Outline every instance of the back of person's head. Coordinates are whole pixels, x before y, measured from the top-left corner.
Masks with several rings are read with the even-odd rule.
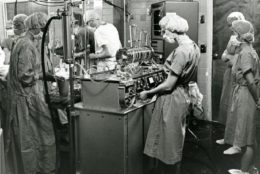
[[[249,43],[255,42],[254,41],[254,29],[252,23],[246,20],[237,20],[233,22],[232,23],[232,30],[238,34],[243,40]]]
[[[92,20],[101,20],[101,16],[94,10],[90,10],[86,11],[86,12],[83,17],[84,21],[87,23]]]
[[[85,16],[83,17],[86,24],[93,28],[96,28],[100,25],[101,17],[95,10],[90,10],[86,12],[87,13],[83,15]]]
[[[40,29],[44,27],[45,27],[46,24],[48,20],[48,18],[47,14],[40,12],[36,12],[28,16],[25,20],[25,25],[28,30],[33,29]]]
[[[14,15],[13,22],[13,27],[14,33],[15,35],[19,35],[25,32],[25,26],[24,22],[25,20],[28,16],[24,14],[19,14],[15,16]]]
[[[164,28],[172,32],[181,33],[186,33],[188,31],[189,27],[187,20],[178,15],[174,13],[170,14],[168,14],[160,20],[159,25]]]
[[[230,25],[231,26],[233,21],[240,20],[245,20],[245,19],[244,15],[240,12],[232,12],[228,15],[227,20],[228,25]]]

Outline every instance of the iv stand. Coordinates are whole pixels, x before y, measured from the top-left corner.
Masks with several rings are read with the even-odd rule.
[[[75,139],[74,131],[75,121],[75,115],[76,117],[74,106],[74,97],[75,99],[74,90],[74,68],[73,63],[74,65],[73,51],[74,39],[72,36],[71,19],[72,11],[71,6],[71,2],[65,1],[64,10],[62,14],[62,16],[63,44],[64,49],[63,50],[65,64],[66,62],[69,66],[69,76],[70,96],[70,104],[68,110],[67,108],[67,112],[69,120],[69,134],[70,140],[69,138],[70,145],[69,150],[70,148],[70,172],[71,174],[75,173],[76,169],[75,160],[75,143],[74,145]]]

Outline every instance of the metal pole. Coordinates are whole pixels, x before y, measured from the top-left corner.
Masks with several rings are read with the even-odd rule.
[[[123,1],[124,8],[123,6],[124,11],[123,16],[124,14],[124,19],[123,17],[124,23],[124,47],[127,47],[126,42],[127,44],[126,31],[126,8],[125,10],[126,6],[126,0]]]
[[[74,119],[75,115],[74,106],[74,67],[73,65],[74,61],[72,50],[74,45],[73,43],[74,41],[72,37],[71,19],[72,11],[70,3],[71,3],[70,0],[69,1],[65,1],[64,11],[62,14],[63,44],[64,60],[68,65],[69,63],[69,76],[70,96],[70,105],[67,112],[69,121],[69,134],[70,140],[69,138],[70,145],[69,150],[70,148],[70,173],[73,174],[75,173],[75,148],[74,141],[75,143],[74,128]]]
[[[88,54],[88,44],[86,44],[90,42],[85,39],[88,38],[89,40],[89,36],[87,37],[86,35],[90,33],[88,32],[87,32],[85,20],[84,18],[86,17],[86,1],[84,0],[82,0],[82,5],[83,9],[82,7],[83,21],[84,37],[85,42],[83,43],[85,43],[84,58],[84,66],[82,66],[86,69],[89,69],[89,66],[90,62],[86,62],[90,60],[88,58],[87,60]]]

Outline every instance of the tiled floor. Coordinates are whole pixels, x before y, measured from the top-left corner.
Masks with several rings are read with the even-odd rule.
[[[211,122],[199,121],[195,121],[190,124],[190,128],[196,135],[199,139],[199,141],[195,141],[194,136],[193,138],[189,132],[187,135],[185,142],[182,165],[182,174],[228,174],[227,170],[233,168],[240,168],[240,161],[241,155],[233,155],[231,156],[223,155],[223,151],[229,146],[225,145],[217,145],[214,141],[223,137],[224,130],[224,126],[217,123]],[[59,174],[69,174],[69,154],[67,150],[61,152],[61,161],[60,165]],[[260,170],[260,148],[258,147],[256,154],[256,160],[255,164]],[[260,128],[258,126],[257,135],[260,135]],[[258,142],[260,144],[260,136],[257,136]]]

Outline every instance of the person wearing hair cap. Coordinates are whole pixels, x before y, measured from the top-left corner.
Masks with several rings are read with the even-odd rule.
[[[232,22],[238,20],[245,20],[245,19],[244,15],[240,12],[232,12],[228,15],[227,20],[227,22],[229,26],[232,26]]]
[[[250,43],[250,44],[254,42],[254,29],[252,25],[249,21],[245,21],[239,20],[240,21],[236,21],[232,23],[232,28],[235,33],[237,33],[239,40],[241,40],[245,42]]]
[[[15,16],[14,15],[13,21],[13,25],[14,37],[4,39],[1,44],[1,46],[2,46],[6,56],[5,60],[5,64],[9,64],[10,58],[10,53],[12,49],[12,48],[16,41],[19,37],[23,36],[26,30],[25,28],[24,21],[26,19],[27,15],[23,14],[19,14]]]
[[[141,99],[145,99],[150,96],[157,94],[159,95],[155,104],[155,108],[152,114],[152,118],[149,129],[145,145],[144,153],[150,157],[158,159],[160,166],[161,164],[165,174],[175,173],[180,173],[180,162],[182,159],[182,153],[185,135],[185,122],[188,112],[190,104],[190,100],[188,91],[189,85],[192,81],[196,81],[197,77],[198,64],[200,56],[200,52],[196,43],[190,39],[186,33],[189,27],[186,20],[176,14],[168,14],[160,20],[159,24],[165,41],[171,43],[177,42],[178,46],[167,58],[164,65],[167,75],[167,79],[161,84],[155,88],[150,90],[141,92],[140,97]]]
[[[94,11],[87,11],[86,15],[84,17],[85,22],[91,27],[95,29],[94,33],[95,45],[95,53],[89,54],[89,57],[92,62],[96,62],[97,66],[97,71],[102,71],[111,70],[115,69],[116,65],[116,58],[115,56],[117,51],[122,47],[121,42],[119,38],[119,34],[116,28],[113,24],[102,21],[100,16]]]
[[[23,14],[19,14],[13,17],[13,27],[14,35],[13,37],[9,37],[3,40],[2,44],[5,55],[4,65],[0,65],[0,78],[1,76],[0,83],[0,117],[2,117],[2,126],[5,131],[4,132],[4,137],[5,149],[9,149],[8,139],[6,135],[10,134],[9,133],[9,116],[8,114],[9,110],[8,106],[9,106],[10,97],[8,94],[7,82],[6,79],[8,74],[9,68],[10,59],[10,55],[12,48],[20,37],[23,37],[25,33],[25,28],[24,21],[27,16]],[[7,164],[9,164],[8,162],[7,160]]]
[[[45,13],[37,12],[33,14],[35,15],[30,15],[24,22],[26,27],[27,27],[29,33],[31,33],[31,34],[33,38],[32,38],[35,43],[37,48],[38,48],[39,50],[42,37],[43,32],[42,32],[48,19],[48,17]]]
[[[90,61],[87,61],[86,58],[85,54],[88,53],[95,53],[95,47],[94,30],[89,26],[84,26],[83,27],[82,22],[75,22],[74,28],[75,42],[75,51],[74,56],[78,59],[75,59],[81,63],[81,64],[84,63],[85,65],[85,67],[89,68],[89,65]],[[80,19],[78,19],[76,20],[80,21]],[[76,16],[74,17],[76,18]]]
[[[42,173],[46,173],[50,174],[55,172],[56,154],[55,139],[52,120],[49,110],[44,97],[41,79],[42,75],[40,56],[40,52],[36,46],[34,41],[41,36],[41,31],[48,19],[46,14],[37,12],[27,17],[25,21],[26,28],[27,30],[24,37],[18,39],[12,50],[9,73],[7,80],[8,89],[10,90],[10,114],[9,112],[10,120],[10,128],[12,131],[9,137],[11,141],[19,151],[16,159],[19,169],[19,173],[31,174]]]
[[[225,50],[222,55],[222,59],[227,65],[227,67],[224,73],[223,80],[223,84],[221,96],[220,101],[219,113],[218,117],[218,121],[223,124],[226,125],[225,132],[225,139],[221,139],[216,141],[217,144],[222,144],[228,143],[229,145],[230,140],[228,139],[233,139],[234,136],[233,131],[237,118],[234,114],[234,117],[231,117],[229,113],[231,104],[232,93],[233,89],[233,80],[231,71],[233,63],[236,61],[238,54],[240,51],[240,46],[241,42],[237,40],[237,34],[231,29],[232,23],[233,22],[237,20],[245,20],[244,15],[240,12],[233,12],[228,15],[227,20],[228,25],[232,31],[233,33],[230,37],[230,39]],[[223,152],[224,154],[229,155],[235,154],[241,152],[241,148],[236,144],[230,144],[233,146],[229,148]]]
[[[24,22],[27,17],[27,15],[23,14],[20,14],[16,15],[13,19],[13,24],[14,34],[16,35],[20,35],[20,34],[25,32],[26,31],[25,27]]]
[[[232,169],[228,171],[233,174],[249,174],[249,173],[253,166],[253,163],[256,139],[256,125],[255,121],[257,114],[257,104],[259,104],[259,96],[258,92],[259,88],[260,70],[260,65],[259,58],[255,50],[252,45],[254,41],[254,29],[252,25],[249,21],[243,20],[237,20],[232,23],[232,27],[233,31],[237,33],[237,39],[241,42],[240,46],[241,50],[238,55],[237,61],[232,68],[232,73],[234,80],[234,89],[232,97],[231,109],[230,113],[231,117],[236,116],[237,119],[232,139],[228,139],[228,144],[236,144],[244,149],[241,161],[241,170],[236,170]]]

